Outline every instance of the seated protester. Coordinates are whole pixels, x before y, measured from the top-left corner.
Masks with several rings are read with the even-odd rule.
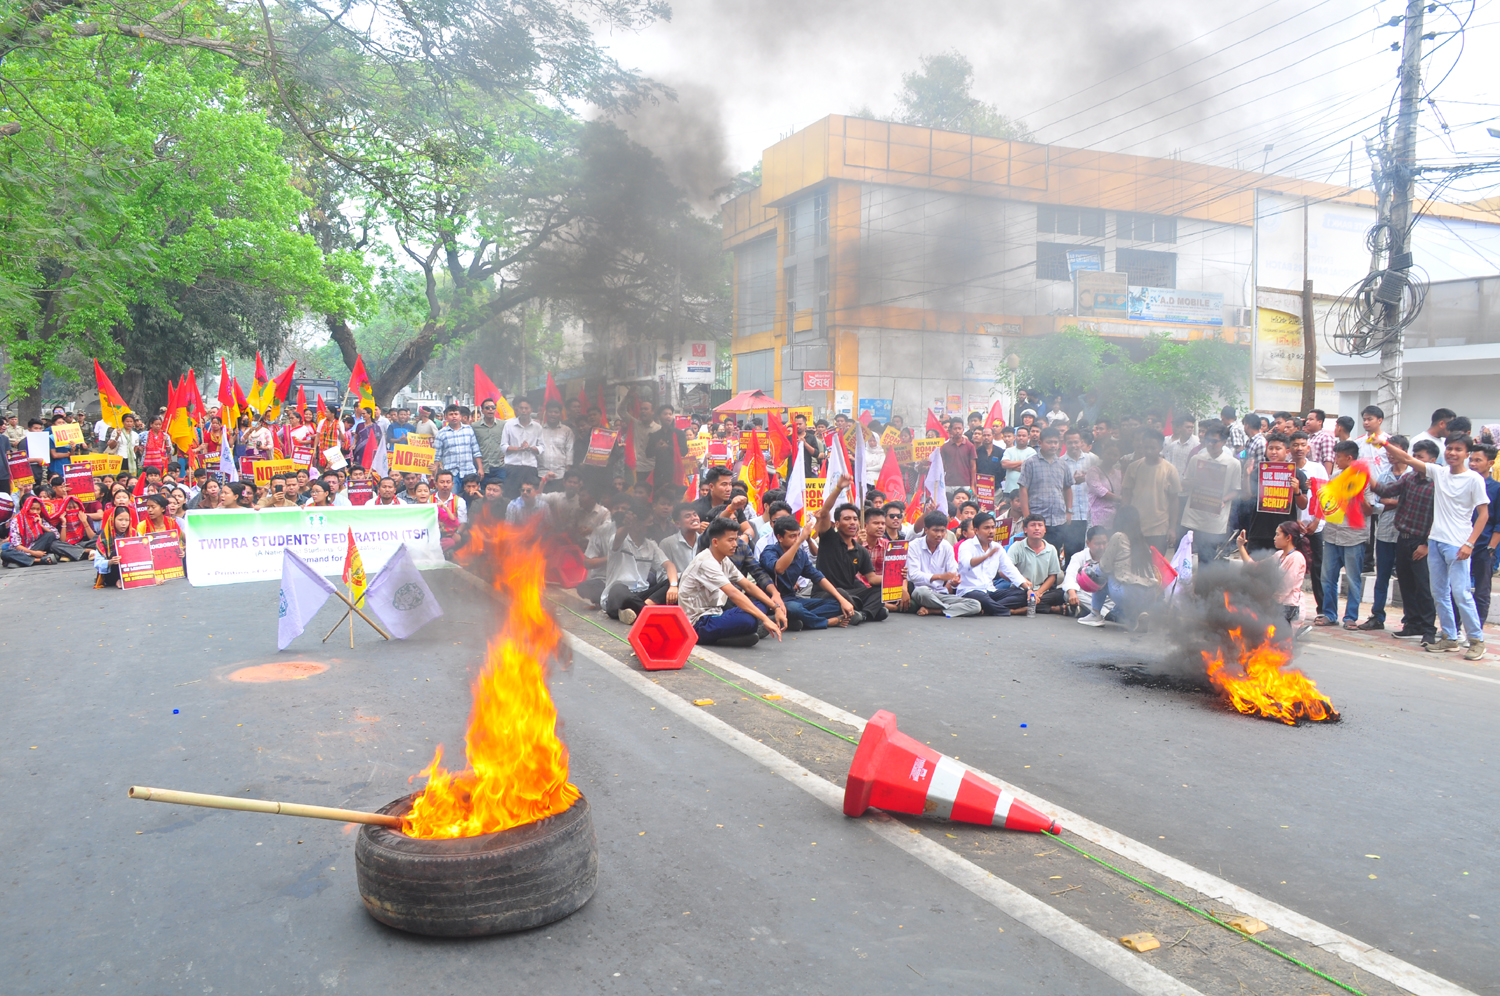
[[[1029,588],[1013,587],[997,596],[997,604],[1008,607],[1013,615],[1025,615],[1032,603],[1039,609],[1066,615],[1067,601],[1065,593],[1058,586],[1064,575],[1057,548],[1045,540],[1047,525],[1044,516],[1033,514],[1024,519],[1024,537],[1013,542],[1007,552],[1016,569],[1029,583]]]
[[[1087,532],[1085,548],[1071,557],[1066,568],[1061,588],[1070,607],[1076,608],[1084,603],[1090,606],[1089,611],[1078,620],[1080,624],[1096,627],[1104,624],[1103,614],[1092,611],[1092,594],[1104,587],[1099,561],[1108,542],[1109,530],[1100,526],[1091,526]],[[1086,580],[1091,589],[1085,593],[1083,586]]]
[[[718,466],[707,469],[700,478],[700,497],[693,503],[698,511],[700,521],[706,525],[715,517],[715,508],[720,508],[729,504],[733,496],[733,475],[727,467]],[[742,517],[737,517],[737,522],[743,521]]]
[[[961,597],[973,600],[979,604],[984,615],[1010,615],[1010,606],[999,603],[995,592],[996,577],[1003,577],[1019,590],[1029,591],[1032,583],[1020,574],[1002,546],[994,541],[995,519],[991,513],[982,512],[967,521],[975,535],[962,541],[955,552],[959,575],[957,592]]]
[[[774,579],[777,594],[782,598],[790,631],[826,629],[830,626],[841,627],[852,624],[855,617],[855,608],[814,565],[805,543],[810,530],[804,530],[792,515],[786,514],[776,519],[774,524],[776,543],[762,550],[758,560],[761,568]],[[798,592],[805,587],[824,594],[804,598]]]
[[[535,482],[527,480],[520,483],[519,496],[510,503],[507,509],[507,521],[514,525],[521,525],[540,515],[545,515],[548,506],[538,500],[539,488]]]
[[[50,482],[54,497],[43,502],[43,514],[58,532],[64,544],[77,547],[81,550],[93,549],[97,534],[94,524],[95,519],[89,516],[87,507],[83,502],[69,494],[64,477],[53,475]]]
[[[886,534],[886,518],[883,511],[879,507],[865,508],[863,513],[864,525],[860,540],[870,552],[873,571],[883,579],[885,553],[891,543]]]
[[[417,472],[403,472],[397,485],[397,496],[405,501],[410,502],[417,482],[421,478]]]
[[[922,616],[940,613],[950,618],[981,614],[980,602],[956,594],[960,576],[953,546],[947,542],[947,516],[934,510],[922,518],[923,532],[908,544],[906,565],[908,596],[905,610]]]
[[[697,553],[697,544],[700,533],[700,522],[694,502],[680,502],[672,508],[672,517],[675,528],[674,532],[659,541],[659,545],[667,558],[675,567],[679,575],[685,570]]]
[[[948,542],[955,547],[960,540],[956,532],[958,523],[973,519],[981,510],[977,502],[965,501],[960,505],[955,505],[957,511],[955,519],[950,521],[949,531],[947,537]]]
[[[705,531],[710,540],[707,549],[696,554],[692,562],[679,579],[679,603],[694,627],[700,644],[745,647],[755,646],[762,634],[775,634],[780,641],[781,627],[757,605],[757,600],[769,608],[772,604],[768,596],[742,575],[729,556],[742,541],[735,523],[726,519],[715,519]]]
[[[677,503],[672,489],[663,488],[657,490],[652,502],[650,518],[646,525],[646,535],[659,544],[668,537],[678,532],[673,513]]]
[[[892,501],[884,504],[883,509],[887,519],[886,535],[893,540],[898,539],[911,539],[916,535],[912,525],[905,523],[904,519],[907,508],[906,503],[901,501]]]
[[[468,509],[480,504],[484,499],[480,475],[470,474],[464,477],[461,482],[460,499],[465,508],[464,515],[466,519]]]
[[[149,537],[156,534],[169,534],[176,538],[179,549],[179,553],[185,557],[185,538],[176,520],[166,516],[168,501],[158,494],[146,497],[146,514],[136,527],[137,534],[144,537]]]
[[[793,515],[792,507],[782,499],[766,501],[764,520],[769,523],[774,524],[775,520],[783,515]],[[753,547],[753,552],[757,559],[764,550],[775,543],[774,528],[757,539]],[[815,546],[809,546],[809,556],[815,556]],[[770,493],[782,494],[780,491]]]
[[[650,515],[644,506],[635,500],[624,505],[607,558],[601,606],[609,617],[618,619],[627,625],[633,624],[640,610],[647,605],[668,604],[677,602],[678,571],[656,543],[645,534]]]
[[[609,554],[616,531],[615,524],[623,521],[625,510],[631,500],[627,494],[617,494],[611,499],[608,516],[590,534],[584,547],[584,559],[588,574],[586,579],[574,588],[576,595],[595,606],[599,606],[604,590],[604,578]]]
[[[1150,553],[1150,547],[1140,529],[1139,509],[1127,504],[1117,510],[1114,525],[1116,531],[1112,534],[1100,559],[1100,567],[1107,580],[1106,589],[1095,593],[1091,610],[1101,615],[1105,598],[1114,599],[1117,614],[1105,618],[1109,621],[1122,621],[1128,628],[1145,632],[1149,626],[1149,610],[1161,594],[1161,583]]]
[[[36,563],[55,564],[61,561],[73,560],[82,555],[82,551],[69,547],[63,542],[55,527],[48,522],[43,514],[42,498],[23,489],[9,523],[9,547],[6,558],[6,566],[31,566]],[[43,492],[49,492],[50,488],[43,487]]]
[[[131,513],[127,508],[116,507],[103,524],[95,549],[95,561],[96,571],[94,588],[120,587],[121,581],[117,543],[120,538],[129,538],[133,533]]]
[[[825,491],[825,500],[817,516],[815,534],[818,540],[817,567],[843,596],[855,606],[855,622],[884,620],[889,613],[882,600],[882,577],[874,570],[870,552],[856,539],[860,526],[860,509],[852,503],[836,504],[839,495],[851,486],[848,475],[841,475],[831,491]]]

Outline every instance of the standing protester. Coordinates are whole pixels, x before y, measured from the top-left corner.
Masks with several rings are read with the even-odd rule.
[[[948,439],[940,448],[946,485],[948,488],[963,487],[972,489],[975,483],[976,451],[974,444],[964,436],[964,426],[962,420],[952,417],[948,422]]]
[[[1303,555],[1307,561],[1306,576],[1311,578],[1317,616],[1324,613],[1324,591],[1322,581],[1324,519],[1316,514],[1310,496],[1328,481],[1328,473],[1322,463],[1311,458],[1311,440],[1304,431],[1298,431],[1291,435],[1291,454],[1297,470],[1304,474],[1308,484],[1309,501],[1307,508],[1299,509],[1298,522],[1307,541],[1307,553]],[[1334,452],[1329,448],[1329,460],[1331,465]],[[1380,603],[1382,609],[1381,620],[1383,625],[1383,599]]]
[[[1193,547],[1200,563],[1209,563],[1217,558],[1228,538],[1230,513],[1241,484],[1241,468],[1239,462],[1225,450],[1225,432],[1215,423],[1205,431],[1202,448],[1188,459],[1182,479],[1185,499],[1181,521],[1182,529],[1193,531]]]
[[[975,459],[976,485],[978,476],[988,476],[992,478],[994,489],[998,494],[1004,479],[1004,469],[1002,465],[1004,449],[995,443],[992,428],[982,425],[976,434],[977,438]]]
[[[1247,524],[1245,528],[1247,545],[1251,553],[1274,549],[1275,531],[1283,521],[1297,521],[1301,510],[1306,509],[1308,504],[1308,486],[1306,473],[1294,469],[1294,490],[1290,507],[1282,511],[1261,511],[1260,506],[1265,503],[1258,472],[1251,477],[1245,508]],[[1270,434],[1264,438],[1262,451],[1266,460],[1272,462],[1287,462],[1290,458],[1287,438],[1281,434]]]
[[[1493,571],[1497,546],[1500,546],[1500,530],[1496,529],[1500,521],[1500,481],[1493,480],[1492,473],[1497,451],[1494,445],[1471,442],[1469,468],[1482,477],[1486,490],[1489,506],[1488,518],[1471,556],[1471,576],[1477,617],[1482,630],[1487,619],[1490,603]]]
[[[1397,500],[1392,521],[1397,534],[1394,568],[1403,603],[1402,628],[1391,636],[1399,640],[1420,640],[1424,646],[1436,641],[1435,610],[1428,571],[1428,536],[1432,524],[1434,483],[1424,473],[1415,471],[1408,465],[1398,465],[1399,476],[1376,482],[1372,487],[1381,498]],[[1413,445],[1411,454],[1422,463],[1434,462],[1439,458],[1435,443],[1425,440]]]
[[[1013,496],[1018,489],[1021,469],[1026,461],[1037,452],[1030,446],[1030,430],[1019,426],[1015,430],[1014,444],[1005,449],[1002,460],[1002,466],[1007,471],[1002,490],[1005,495]]]
[[[1375,575],[1370,616],[1358,626],[1361,631],[1383,630],[1390,582],[1394,574],[1399,535],[1395,525],[1397,500],[1377,497],[1377,517],[1374,530]],[[1377,481],[1384,484],[1394,481],[1396,468],[1388,465]],[[1392,434],[1390,440],[1398,447],[1408,449],[1410,444],[1404,435]],[[1319,612],[1323,611],[1320,598]]]
[[[1072,475],[1067,464],[1059,455],[1061,441],[1059,429],[1049,427],[1041,431],[1039,451],[1024,463],[1018,481],[1017,498],[1021,519],[1036,517],[1045,524],[1046,541],[1062,549],[1066,547],[1064,531],[1073,518],[1073,498]]]
[[[1341,570],[1345,575],[1348,587],[1343,629],[1357,630],[1358,609],[1362,598],[1362,571],[1368,527],[1354,528],[1344,522],[1326,521],[1323,532],[1323,614],[1314,622],[1317,626],[1338,625],[1338,589]],[[1345,475],[1358,472],[1350,469],[1361,454],[1359,446],[1349,441],[1336,443],[1334,453],[1336,472],[1329,480],[1330,488]],[[1364,493],[1357,498],[1363,514],[1368,515],[1373,510]]]
[[[542,444],[542,426],[532,419],[531,403],[523,398],[515,403],[516,418],[506,422],[502,437],[505,466],[504,491],[507,497],[518,496],[522,483],[538,483],[538,467]]]
[[[1337,439],[1333,426],[1328,424],[1326,413],[1321,409],[1314,408],[1307,413],[1304,424],[1304,430],[1309,436],[1309,448],[1308,459],[1323,466],[1325,471],[1325,478],[1333,463],[1333,446]]]
[[[496,418],[497,402],[492,399],[486,399],[481,406],[481,418],[473,423],[471,428],[477,440],[485,469],[482,479],[482,484],[487,484],[492,481],[501,481],[504,475],[505,453],[503,435],[507,422]]]
[[[562,423],[562,404],[555,399],[546,403],[544,407],[544,422],[540,431],[540,451],[537,464],[538,474],[544,492],[556,492],[562,490],[562,479],[573,463],[574,434],[570,428]]]
[[[1147,543],[1167,555],[1171,552],[1177,521],[1178,497],[1181,491],[1181,481],[1175,467],[1161,455],[1164,437],[1161,431],[1147,427],[1141,430],[1136,451],[1137,460],[1126,470],[1124,478],[1124,499],[1139,511],[1141,528]]]
[[[1412,445],[1423,440],[1430,441],[1441,450],[1444,445],[1444,441],[1449,434],[1449,421],[1455,418],[1456,414],[1453,410],[1445,408],[1438,408],[1432,413],[1429,428],[1413,436],[1411,440]],[[1404,450],[1410,447],[1401,446]]]
[[[1437,653],[1458,649],[1458,624],[1454,614],[1455,605],[1469,642],[1464,658],[1477,661],[1484,656],[1484,639],[1473,596],[1469,559],[1490,518],[1489,496],[1482,477],[1468,467],[1471,441],[1463,435],[1447,439],[1444,454],[1446,467],[1417,460],[1387,441],[1384,448],[1392,461],[1425,473],[1434,484],[1433,522],[1428,544],[1429,575],[1433,599],[1442,633],[1426,649]]]

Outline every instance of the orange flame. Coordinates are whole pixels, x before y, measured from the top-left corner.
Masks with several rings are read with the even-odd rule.
[[[1237,673],[1230,668],[1222,651],[1202,652],[1209,678],[1226,696],[1233,707],[1243,714],[1273,718],[1292,726],[1303,720],[1324,721],[1340,719],[1329,700],[1319,692],[1314,682],[1298,669],[1285,669],[1292,657],[1288,651],[1274,642],[1276,626],[1267,627],[1265,638],[1254,647],[1247,647],[1241,629],[1237,627],[1229,630],[1228,636],[1236,652]]]
[[[442,767],[442,745],[438,745],[431,763],[420,772],[429,779],[403,822],[403,832],[417,838],[457,838],[496,832],[563,812],[581,795],[568,780],[568,753],[556,734],[556,710],[546,686],[546,665],[560,642],[560,629],[543,606],[545,560],[534,532],[499,525],[488,528],[476,524],[463,560],[480,560],[494,572],[496,589],[508,593],[511,603],[506,626],[489,644],[485,666],[473,685],[473,705],[465,738],[467,768],[453,773]]]

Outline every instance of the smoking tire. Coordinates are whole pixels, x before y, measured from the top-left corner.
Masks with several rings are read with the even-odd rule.
[[[477,837],[435,840],[412,838],[388,828],[364,825],[357,836],[355,855],[358,888],[368,913],[380,922],[405,931],[433,936],[478,936],[523,930],[553,922],[579,909],[593,894],[597,881],[597,847],[588,801],[581,795],[567,811],[536,822]],[[381,814],[404,815],[413,797],[403,797],[380,809]]]

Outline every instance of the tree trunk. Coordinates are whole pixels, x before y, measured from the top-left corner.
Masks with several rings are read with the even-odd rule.
[[[116,383],[116,387],[130,411],[138,415],[144,415],[149,422],[149,414],[144,411],[145,372],[141,367],[127,367],[120,375]]]
[[[19,424],[24,428],[31,418],[40,418],[42,396],[40,383],[25,391],[17,394],[17,413],[19,417]]]

